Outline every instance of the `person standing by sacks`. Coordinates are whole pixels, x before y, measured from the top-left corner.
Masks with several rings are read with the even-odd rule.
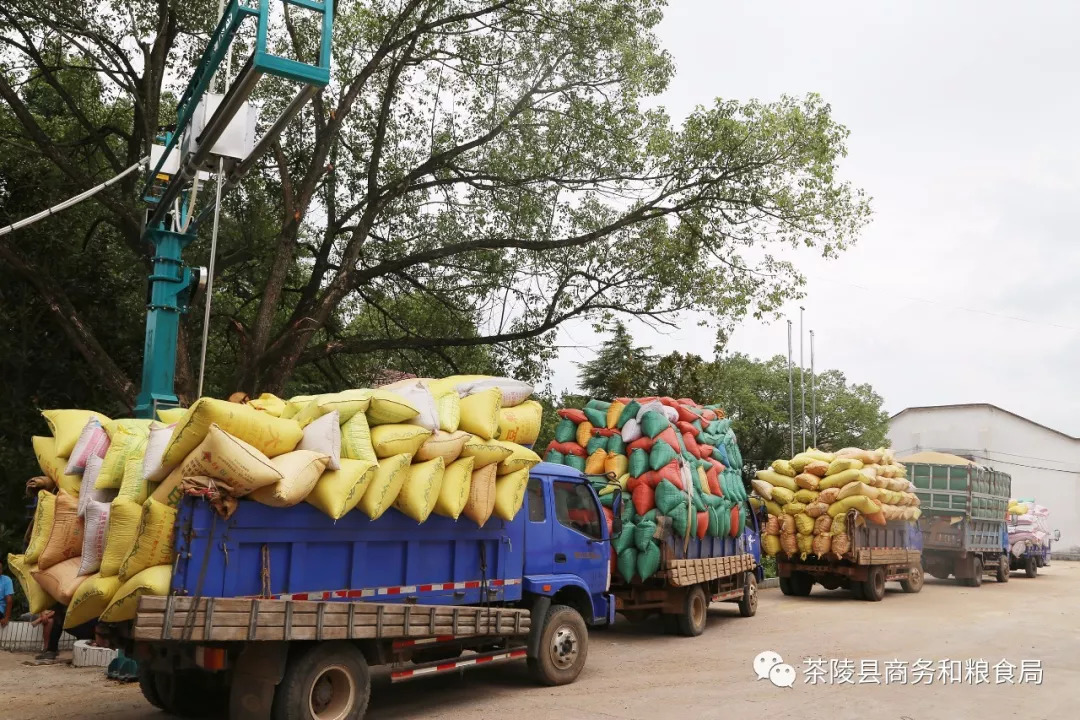
[[[14,587],[11,578],[4,573],[3,560],[4,559],[0,558],[0,629],[6,628],[10,621],[13,610],[14,602]]]

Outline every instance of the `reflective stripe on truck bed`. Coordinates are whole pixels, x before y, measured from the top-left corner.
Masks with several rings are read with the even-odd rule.
[[[422,665],[412,669],[391,672],[391,682],[398,682],[422,676],[452,671],[475,665],[501,663],[525,658],[527,654],[526,649],[522,648],[508,651],[502,650],[473,656],[468,658],[452,661]]]
[[[307,601],[311,600],[362,599],[384,596],[392,597],[396,596],[423,593],[442,592],[453,590],[478,589],[483,585],[482,581],[455,582],[358,589],[349,589],[273,595],[266,599]],[[504,580],[496,579],[487,581],[487,586],[492,588],[514,586],[522,583],[521,578]]]

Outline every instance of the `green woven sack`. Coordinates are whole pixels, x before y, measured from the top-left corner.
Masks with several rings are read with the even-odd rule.
[[[590,399],[586,404],[585,408],[586,412],[591,409],[599,411],[606,414],[606,413],[612,403],[597,399]],[[600,426],[604,426],[602,422]]]
[[[678,456],[675,450],[665,442],[659,441],[654,444],[649,457],[649,465],[652,470],[658,470],[675,460]]]
[[[601,428],[606,427],[606,411],[591,407],[585,407],[584,412],[588,420],[594,427]]]
[[[646,580],[654,575],[659,569],[661,561],[661,555],[660,548],[654,543],[650,543],[648,547],[643,551],[639,551],[636,566],[638,575],[644,580]]]
[[[631,419],[636,418],[641,406],[636,400],[631,400],[623,409],[616,422],[616,426],[620,429]]]
[[[600,503],[605,507],[612,508],[614,503],[615,493],[607,493],[609,494],[599,496]]]
[[[607,450],[607,439],[606,437],[594,435],[589,440],[586,446],[586,454],[590,455],[598,450]]]
[[[634,523],[624,522],[621,533],[612,540],[612,545],[616,552],[620,553],[627,548],[635,547],[635,528]]]
[[[634,514],[634,507],[632,501],[632,494],[623,491],[622,496],[623,500],[621,513],[624,524],[628,524],[632,521]]]
[[[639,477],[649,470],[649,454],[641,448],[636,448],[631,453],[628,460],[628,472],[633,477]]]
[[[643,433],[649,437],[654,438],[670,426],[668,419],[661,413],[654,411],[648,411],[642,417],[640,422]]]
[[[708,508],[709,522],[707,534],[712,537],[720,537],[722,534],[720,520],[716,506]]]
[[[674,508],[667,516],[671,518],[674,536],[680,539],[687,537],[687,532],[688,514],[686,504],[680,504]],[[696,514],[694,517],[696,522]]]
[[[637,515],[635,512],[634,521],[635,525],[639,525],[643,522],[656,522],[657,511],[654,507],[644,515]]]
[[[629,547],[618,553],[616,564],[619,573],[627,583],[633,579],[637,569],[637,560],[638,552],[635,547]]]
[[[585,468],[586,458],[584,457],[573,454],[566,454],[564,464],[578,471],[583,472]]]
[[[686,494],[666,479],[658,484],[655,490],[655,504],[660,513],[666,515],[670,515],[673,508],[677,506],[686,504]]]
[[[555,441],[560,442],[570,442],[575,440],[577,427],[575,423],[568,419],[561,419],[557,425],[554,434]]]
[[[565,455],[551,448],[546,454],[544,458],[545,462],[548,462],[558,464],[564,464],[565,459]]]
[[[606,446],[607,451],[615,454],[624,455],[626,454],[626,447],[621,435],[616,434],[608,438],[607,447]]]
[[[635,547],[640,551],[644,551],[651,543],[656,530],[656,523],[651,521],[642,520],[635,525],[634,535]]]

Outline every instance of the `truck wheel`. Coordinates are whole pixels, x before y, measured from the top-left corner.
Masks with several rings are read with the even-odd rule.
[[[368,665],[359,649],[347,642],[325,642],[311,646],[289,661],[283,678],[275,692],[272,713],[273,720],[360,720],[366,711],[370,695],[370,679]]]
[[[1046,563],[1044,557],[1040,555],[1041,556],[1036,556],[1036,563],[1037,567],[1044,567]]]
[[[868,578],[863,584],[863,599],[868,601],[879,602],[885,597],[885,571],[883,566],[872,566],[869,571]]]
[[[973,577],[967,579],[965,584],[971,587],[979,587],[982,585],[983,577],[983,564],[981,558],[976,557],[973,561]]]
[[[1005,555],[1001,555],[999,558],[996,574],[996,580],[1000,583],[1008,582],[1010,577],[1010,565],[1009,558]]]
[[[920,592],[924,584],[924,575],[921,565],[913,565],[909,570],[909,574],[907,579],[901,580],[901,585],[905,593],[916,593]]]
[[[148,663],[144,662],[139,664],[138,675],[138,681],[140,689],[144,697],[150,704],[159,709],[165,710],[164,704],[161,699],[158,693],[155,675],[148,667]]]
[[[864,599],[864,583],[860,581],[851,581],[849,588],[854,599],[860,600]]]
[[[539,656],[535,658],[528,658],[528,665],[535,679],[542,684],[553,686],[569,684],[577,678],[585,664],[588,650],[588,632],[584,621],[579,613],[571,607],[563,605],[552,605],[546,615],[539,645]]]
[[[794,595],[792,582],[790,577],[779,577],[779,586],[783,594],[787,596],[792,596]]]
[[[741,617],[752,617],[756,614],[758,606],[758,591],[756,574],[747,571],[743,595],[738,604]]]
[[[145,698],[157,707],[172,715],[189,718],[199,718],[213,715],[219,708],[228,704],[228,697],[223,685],[216,683],[212,673],[198,669],[175,669],[170,672],[156,671],[140,671],[139,684]]]
[[[1029,556],[1026,560],[1025,573],[1028,578],[1032,578],[1036,577],[1038,571],[1034,556]]]
[[[814,582],[813,578],[807,573],[799,571],[792,573],[790,580],[793,595],[802,597],[810,595]]]
[[[708,600],[702,586],[691,587],[685,598],[683,612],[677,615],[679,634],[688,637],[700,636],[704,631],[707,619]]]

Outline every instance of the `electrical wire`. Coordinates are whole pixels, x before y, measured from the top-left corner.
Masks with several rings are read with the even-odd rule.
[[[113,184],[148,162],[149,157],[143,157],[139,161],[108,180],[94,187],[56,205],[29,217],[11,224],[0,229],[0,237],[33,224],[69,208],[95,195]]]
[[[1015,462],[991,457],[987,454],[978,452],[973,449],[959,448],[935,448],[934,451],[957,455],[983,459],[991,463],[999,463],[1017,467],[1058,472],[1069,474],[1080,474],[1080,470],[1070,470]],[[1027,456],[995,451],[985,451],[997,455],[1007,455],[1026,458],[1039,461],[1066,464],[1072,464],[1065,461],[1033,456]],[[914,447],[894,452],[899,457],[910,452],[918,453],[927,449],[925,448]]]

